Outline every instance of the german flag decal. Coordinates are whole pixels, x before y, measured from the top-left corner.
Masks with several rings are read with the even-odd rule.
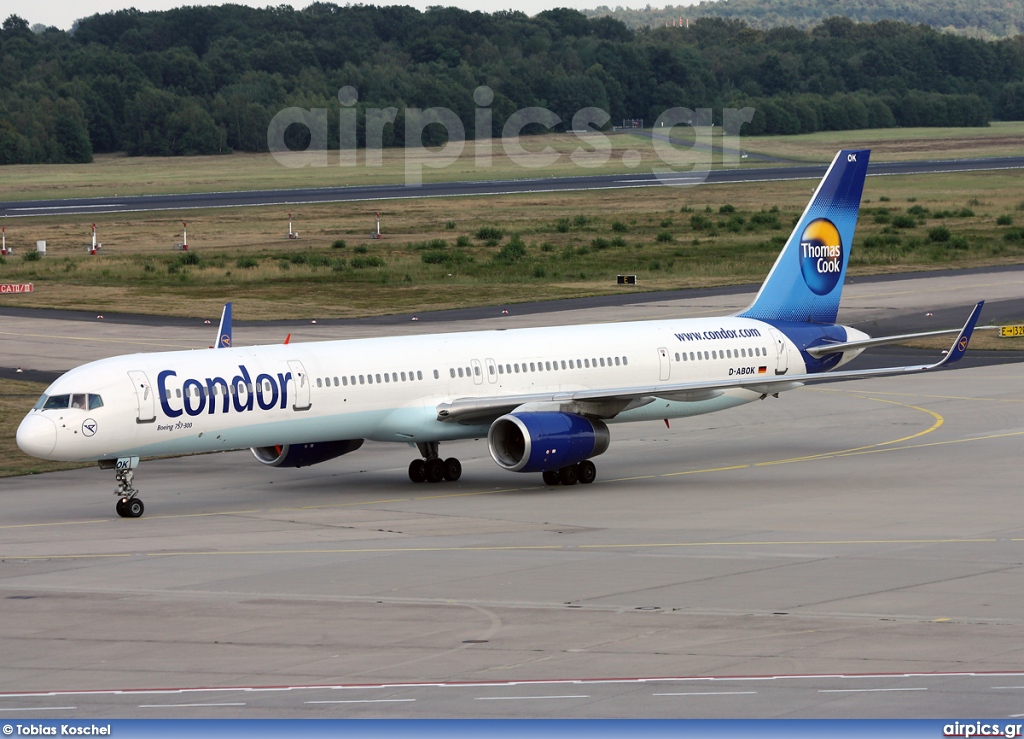
[[[757,374],[766,374],[767,372],[767,367],[765,366],[760,366],[759,365]]]

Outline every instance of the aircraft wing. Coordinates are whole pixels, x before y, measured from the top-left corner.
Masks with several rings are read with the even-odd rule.
[[[910,374],[931,370],[958,361],[965,353],[984,303],[977,304],[950,349],[940,361],[931,364],[794,375],[762,376],[744,376],[708,382],[662,383],[655,385],[505,396],[460,398],[437,405],[438,420],[468,423],[477,423],[501,416],[525,405],[556,404],[574,406],[579,414],[610,418],[626,410],[643,406],[658,399],[681,401],[699,401],[716,397],[727,389],[742,388],[764,394],[774,394],[809,383],[854,379],[876,376]]]

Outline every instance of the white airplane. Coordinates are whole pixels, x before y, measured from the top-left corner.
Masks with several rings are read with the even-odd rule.
[[[925,371],[956,361],[964,354],[983,304],[978,302],[945,358],[935,364],[832,372],[871,346],[957,330],[875,338],[835,322],[870,152],[842,151],[837,154],[752,304],[739,314],[723,317],[488,331],[126,355],[88,363],[59,377],[20,423],[16,442],[25,453],[50,460],[93,461],[116,472],[117,512],[124,517],[141,517],[144,507],[132,482],[140,458],[250,448],[260,464],[300,468],[356,451],[366,440],[415,444],[422,455],[408,466],[413,482],[458,480],[462,472],[459,460],[439,456],[440,442],[486,437],[491,456],[499,467],[515,472],[541,472],[546,484],[592,483],[597,471],[591,459],[610,448],[609,424],[688,417],[738,406],[812,382]]]

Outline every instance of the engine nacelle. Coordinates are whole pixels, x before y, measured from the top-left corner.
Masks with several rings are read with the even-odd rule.
[[[529,412],[504,415],[493,422],[488,433],[488,445],[491,456],[500,467],[515,472],[539,472],[558,469],[601,454],[609,448],[610,436],[605,423],[578,415],[558,412]]]
[[[302,467],[314,465],[343,455],[354,451],[361,447],[364,439],[357,439],[277,446],[259,447],[250,448],[257,460],[263,464],[276,467]]]

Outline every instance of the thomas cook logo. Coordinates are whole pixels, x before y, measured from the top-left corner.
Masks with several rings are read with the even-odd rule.
[[[844,256],[841,238],[837,228],[830,220],[819,218],[812,221],[805,227],[800,240],[800,255],[801,271],[806,284],[816,295],[825,295],[830,293],[838,283],[844,262]]]

